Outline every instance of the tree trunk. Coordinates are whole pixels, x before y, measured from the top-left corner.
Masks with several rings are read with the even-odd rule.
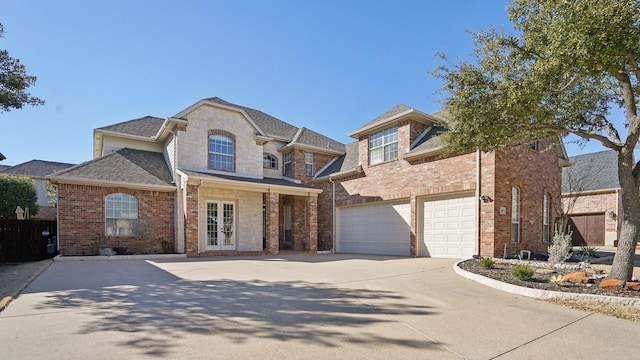
[[[623,212],[621,215],[621,228],[618,241],[618,245],[609,277],[622,280],[631,280],[633,273],[636,246],[640,235],[640,195],[632,171],[634,163],[633,150],[628,150],[624,147],[618,154],[618,173],[621,189],[621,197]]]

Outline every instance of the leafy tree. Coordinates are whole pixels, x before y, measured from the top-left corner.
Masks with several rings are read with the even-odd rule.
[[[558,135],[575,134],[584,141],[594,140],[617,152],[623,214],[619,243],[609,277],[628,280],[632,275],[635,249],[640,235],[640,165],[636,164],[633,152],[640,136],[640,118],[638,112],[640,77],[640,0],[512,0],[508,7],[510,18],[514,25],[514,33],[506,34],[492,29],[471,34],[475,41],[472,61],[459,60],[454,64],[441,54],[442,64],[433,73],[444,82],[445,104],[450,120],[450,130],[445,137],[450,150],[465,150],[478,149],[488,151],[529,142],[533,139]],[[611,109],[620,107],[625,113],[624,123],[620,126],[611,119]]]
[[[21,176],[16,176],[5,174],[0,174],[0,218],[11,219],[15,219],[16,215],[15,211],[17,206],[20,206],[24,209],[28,208],[31,216],[35,216],[38,212],[37,197],[37,192],[34,183],[29,177]]]
[[[13,109],[20,109],[23,105],[27,104],[35,106],[44,104],[44,101],[27,93],[26,89],[36,83],[36,77],[27,75],[25,67],[18,59],[9,56],[8,51],[0,49],[0,113],[7,112]],[[4,28],[0,22],[0,37],[4,36]]]

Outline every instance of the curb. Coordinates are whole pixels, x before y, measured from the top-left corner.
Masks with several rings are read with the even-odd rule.
[[[43,272],[54,262],[52,260],[49,264],[40,271],[30,277],[17,289],[12,293],[4,298],[0,299],[0,313],[14,300],[17,295],[21,292],[29,285]]]
[[[169,259],[182,259],[187,257],[186,254],[151,254],[147,255],[126,255],[104,256],[64,256],[58,255],[54,257],[54,261],[59,262],[84,261],[108,261],[131,260],[146,260]]]
[[[552,299],[579,300],[590,300],[608,304],[640,307],[640,298],[632,298],[609,296],[589,294],[583,294],[569,293],[529,288],[506,283],[477,274],[469,272],[459,267],[458,264],[467,260],[457,261],[453,266],[454,270],[458,275],[479,283],[505,292],[537,299],[547,300]]]

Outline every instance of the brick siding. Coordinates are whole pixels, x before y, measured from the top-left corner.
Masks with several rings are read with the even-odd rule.
[[[128,253],[141,254],[168,252],[174,252],[174,238],[175,234],[174,213],[175,193],[143,190],[136,190],[119,187],[104,187],[64,184],[58,184],[59,202],[59,246],[61,255],[96,255],[99,248],[126,248]],[[138,201],[138,226],[151,231],[145,236],[105,236],[105,196],[114,193],[125,193],[136,197]]]

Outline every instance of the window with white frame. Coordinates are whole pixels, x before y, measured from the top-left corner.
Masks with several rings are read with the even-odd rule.
[[[234,172],[234,152],[235,148],[234,144],[234,140],[226,136],[216,134],[209,137],[209,168],[215,170],[229,171]]]
[[[277,170],[278,168],[278,159],[275,155],[269,154],[264,154],[263,157],[263,168],[268,169],[273,169]]]
[[[397,159],[398,153],[398,130],[397,126],[395,126],[375,133],[369,136],[369,164],[371,165]]]
[[[305,152],[305,174],[309,176],[313,176],[314,172],[314,154],[311,152]]]
[[[288,152],[283,155],[283,164],[284,162],[283,170],[283,174],[288,174],[292,173],[293,167],[292,169],[293,152]]]
[[[543,242],[549,242],[550,240],[550,198],[549,194],[544,193],[543,204]]]
[[[137,234],[138,222],[138,200],[134,196],[122,193],[114,193],[105,196],[105,230],[107,236],[134,236]]]
[[[520,243],[520,191],[518,187],[514,186],[512,188],[512,195],[511,218],[511,243]]]

